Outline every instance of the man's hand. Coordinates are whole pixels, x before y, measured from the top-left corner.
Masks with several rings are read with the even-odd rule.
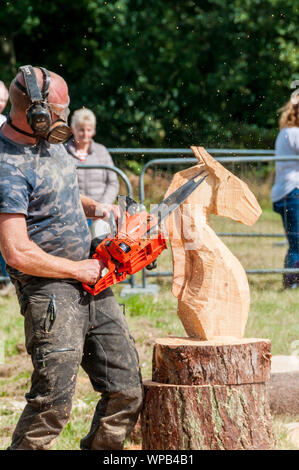
[[[97,282],[101,275],[101,273],[105,266],[101,261],[94,259],[87,259],[89,260],[84,260],[76,262],[78,270],[75,278],[80,282],[88,284],[93,285]]]
[[[121,212],[119,206],[110,204],[102,204],[92,199],[82,195],[80,195],[81,202],[83,207],[83,209],[87,218],[95,219],[99,218],[109,220],[109,216],[111,212],[114,214],[115,220],[117,224],[121,217]]]
[[[111,212],[113,212],[116,222],[117,223],[120,217],[120,210],[119,206],[110,204],[98,204],[98,205],[95,210],[95,217],[103,219],[105,218],[108,219]]]

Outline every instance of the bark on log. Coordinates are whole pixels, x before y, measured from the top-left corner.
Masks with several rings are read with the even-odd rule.
[[[143,411],[141,416],[142,436],[142,449],[147,450],[196,450],[234,450],[273,449],[273,443],[272,424],[266,394],[266,384],[250,384],[231,386],[222,385],[204,386],[169,385],[151,382],[145,382],[145,399]]]
[[[271,341],[262,339],[228,339],[221,341],[201,341],[190,338],[164,338],[156,340],[153,352],[153,381],[163,383],[188,385],[223,384],[231,384],[262,383],[269,380],[271,369]]]
[[[153,354],[153,382],[145,382],[145,399],[141,415],[142,447],[149,450],[228,449],[232,450],[243,449],[272,449],[274,445],[272,426],[266,383],[269,379],[271,362],[270,341],[261,339],[239,339],[226,338],[221,341],[200,341],[190,338],[163,338],[156,341]]]

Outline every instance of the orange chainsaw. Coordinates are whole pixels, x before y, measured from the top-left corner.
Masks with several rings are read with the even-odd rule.
[[[110,214],[110,234],[106,234],[104,238],[96,238],[92,240],[91,249],[91,257],[99,260],[105,264],[106,272],[97,282],[94,286],[83,283],[84,289],[93,295],[96,295],[107,288],[126,279],[127,275],[132,275],[145,268],[150,270],[156,267],[156,259],[167,246],[165,234],[161,227],[163,220],[167,217],[183,203],[187,198],[204,180],[209,175],[203,170],[175,191],[159,204],[149,213],[146,211],[144,206],[139,204],[128,196],[119,198],[120,206],[122,215],[119,225],[121,230],[117,231],[116,225],[113,213]]]

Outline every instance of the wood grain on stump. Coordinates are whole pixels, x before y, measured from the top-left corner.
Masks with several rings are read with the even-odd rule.
[[[234,384],[259,383],[269,381],[271,368],[271,342],[267,340],[253,339],[228,339],[220,341],[201,341],[189,338],[164,338],[156,340],[153,352],[153,372],[152,379],[156,382],[187,385],[224,384]]]
[[[141,414],[142,448],[146,450],[176,450],[265,449],[273,449],[273,437],[271,416],[267,396],[266,384],[270,374],[270,340],[250,339],[239,340],[227,338],[222,341],[199,341],[189,338],[163,338],[156,341],[153,354],[153,381],[144,382],[145,392],[144,406]]]

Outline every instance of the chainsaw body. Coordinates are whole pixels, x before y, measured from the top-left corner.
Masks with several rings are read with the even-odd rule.
[[[125,220],[120,230],[115,236],[109,235],[96,247],[92,258],[97,259],[104,263],[107,271],[105,275],[99,279],[93,287],[83,283],[83,288],[90,293],[96,295],[110,286],[120,282],[126,279],[127,275],[132,275],[147,267],[151,268],[152,264],[161,253],[167,246],[165,233],[159,229],[158,232],[150,236],[146,234],[151,228],[157,224],[157,218],[153,216],[145,211],[138,212],[131,215],[127,210],[125,213]]]
[[[150,213],[146,212],[144,206],[140,205],[128,196],[119,199],[120,206],[125,217],[124,222],[120,224],[121,228],[118,232],[117,230],[114,218],[110,216],[110,224],[111,234],[104,239],[100,241],[93,246],[93,239],[91,256],[95,259],[97,259],[104,263],[107,271],[97,282],[94,286],[83,284],[84,289],[94,295],[98,294],[102,291],[110,286],[125,280],[128,274],[132,275],[145,268],[152,269],[155,267],[155,260],[167,246],[165,235],[161,228],[163,220],[171,213],[178,208],[197,187],[206,179],[208,175],[205,171],[201,171],[167,197]]]

